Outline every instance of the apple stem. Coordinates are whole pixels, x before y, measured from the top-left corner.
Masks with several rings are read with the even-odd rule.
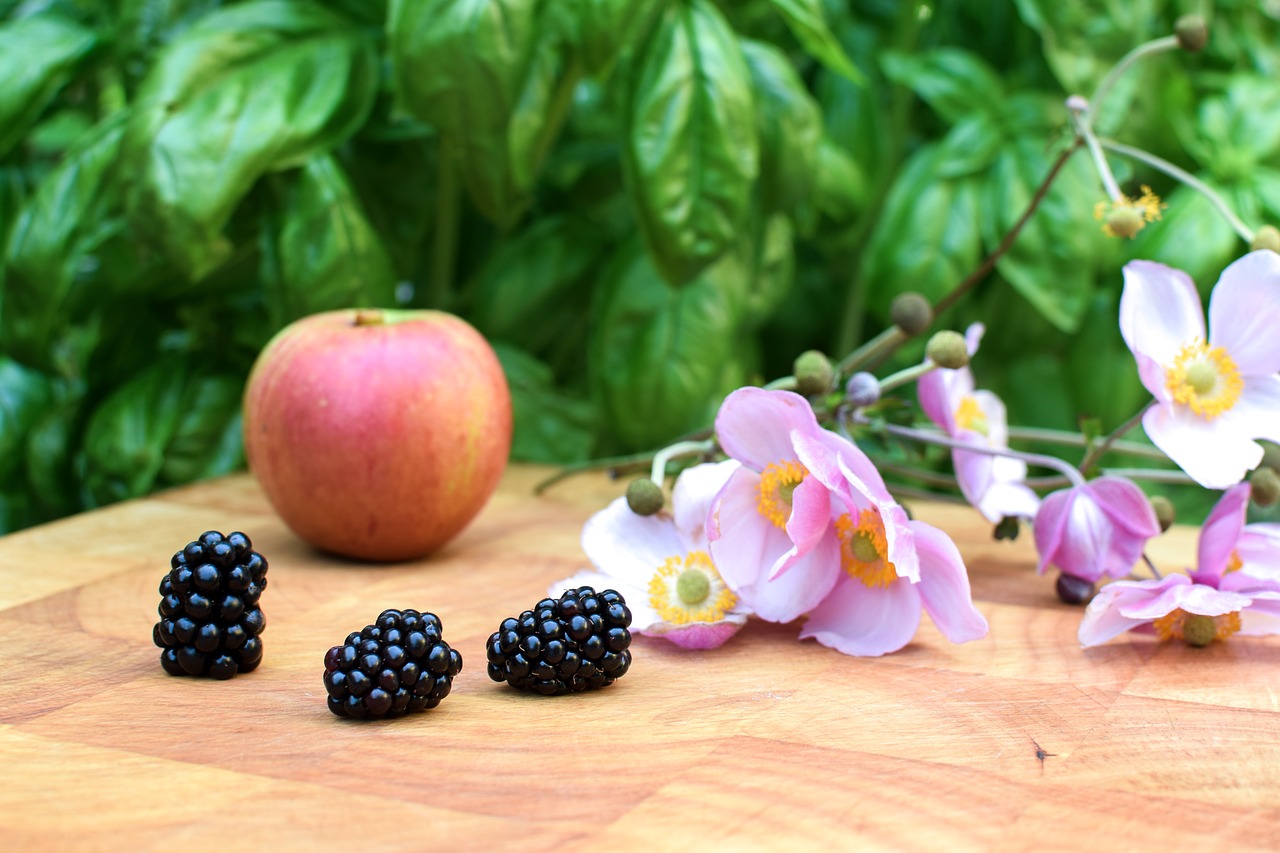
[[[356,311],[354,319],[354,326],[373,326],[385,324],[385,317],[382,311],[374,309],[360,309]]]

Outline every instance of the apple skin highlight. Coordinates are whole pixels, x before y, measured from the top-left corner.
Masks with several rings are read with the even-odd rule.
[[[437,311],[343,310],[308,316],[283,329],[262,351],[249,377],[244,398],[244,442],[249,465],[277,513],[298,536],[321,549],[352,558],[379,562],[411,560],[433,552],[453,538],[478,514],[499,483],[511,448],[512,418],[509,389],[496,355],[482,336],[462,319]]]

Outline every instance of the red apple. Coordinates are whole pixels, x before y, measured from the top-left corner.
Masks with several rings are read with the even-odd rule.
[[[249,377],[244,400],[244,441],[248,463],[276,511],[297,535],[321,549],[364,560],[393,561],[420,557],[446,544],[476,516],[496,488],[509,456],[512,430],[511,400],[500,362],[484,338],[463,320],[442,312],[359,309],[327,312],[303,318],[280,331],[261,352]]]

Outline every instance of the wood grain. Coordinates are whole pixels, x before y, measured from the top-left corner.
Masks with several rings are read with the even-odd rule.
[[[481,517],[443,552],[428,560],[393,566],[362,565],[315,553],[283,528],[250,476],[236,476],[93,512],[0,539],[0,824],[6,850],[283,848],[384,850],[477,849],[561,850],[954,849],[1267,849],[1280,848],[1280,641],[1248,639],[1197,649],[1132,637],[1083,651],[1074,638],[1081,610],[1057,603],[1050,579],[1035,576],[1031,542],[995,542],[979,516],[964,508],[922,504],[913,511],[954,535],[969,563],[976,599],[992,626],[986,641],[952,646],[925,620],[915,641],[898,654],[868,661],[795,640],[798,626],[751,623],[728,646],[709,652],[683,652],[662,641],[637,638],[633,670],[607,691],[551,699],[525,695],[487,680],[483,644],[502,617],[528,607],[554,581],[586,566],[578,543],[581,523],[622,489],[602,477],[579,477],[533,498],[542,470],[514,467]],[[171,678],[160,669],[151,637],[161,579],[171,554],[205,529],[244,530],[270,561],[264,666],[227,682]],[[435,711],[395,721],[343,722],[324,709],[323,652],[391,606],[433,610],[466,663],[450,697]],[[1196,532],[1175,528],[1151,549],[1163,566],[1192,561]]]

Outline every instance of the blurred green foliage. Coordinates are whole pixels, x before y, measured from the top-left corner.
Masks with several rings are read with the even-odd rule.
[[[1167,158],[1219,188],[1250,224],[1280,220],[1280,11],[1274,3],[1018,0],[997,3],[804,0],[0,0],[0,518],[1,531],[241,467],[239,395],[252,360],[273,331],[309,312],[355,305],[439,307],[465,316],[494,342],[510,378],[516,410],[515,458],[560,463],[654,447],[706,424],[727,390],[789,373],[792,358],[809,347],[840,355],[885,326],[891,298],[908,289],[939,298],[976,266],[1018,218],[1070,133],[1062,103],[1068,93],[1088,94],[1117,59],[1140,42],[1169,33],[1182,12],[1205,13],[1212,36],[1203,54],[1166,53],[1134,68],[1102,107],[1099,131]],[[956,329],[980,318],[989,329],[975,367],[980,384],[1005,395],[1013,423],[1072,429],[1082,415],[1113,429],[1145,400],[1114,319],[1123,262],[1137,256],[1186,268],[1205,290],[1245,247],[1201,197],[1144,168],[1116,167],[1127,191],[1148,183],[1169,202],[1165,217],[1127,244],[1103,237],[1092,214],[1103,193],[1086,157],[1077,153],[993,276],[938,320]],[[918,359],[919,347],[906,347],[895,364]]]

